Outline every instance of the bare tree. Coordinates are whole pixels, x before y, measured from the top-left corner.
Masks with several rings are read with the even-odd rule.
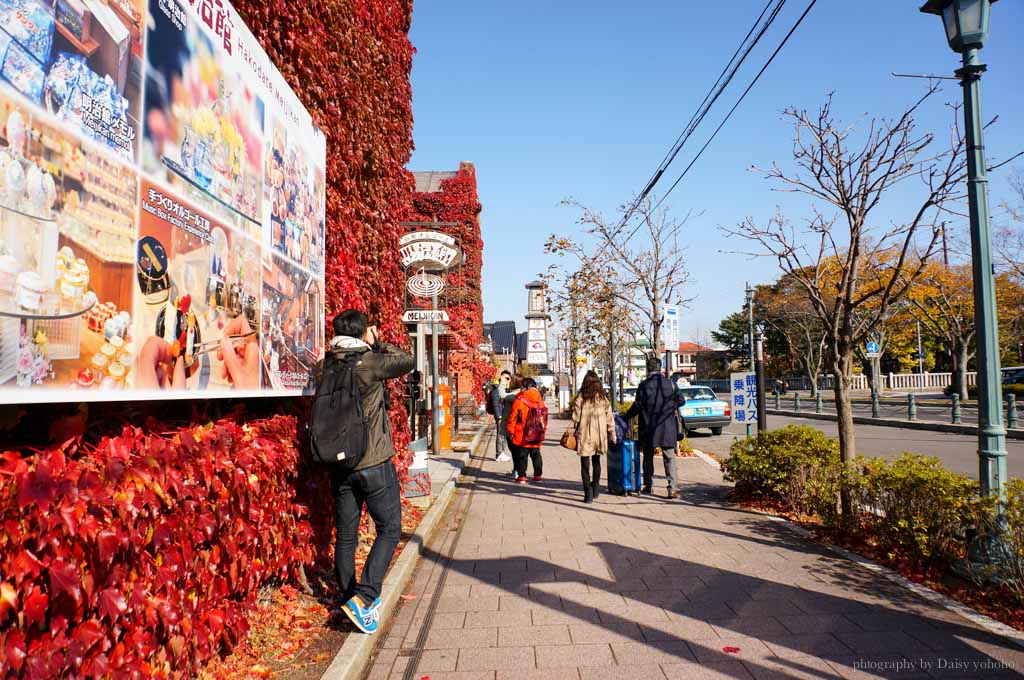
[[[825,330],[802,286],[790,277],[783,275],[776,284],[760,295],[764,321],[784,337],[791,364],[800,366],[810,382],[812,399],[817,397],[819,377],[825,360],[827,346]]]
[[[546,253],[575,256],[582,263],[596,263],[597,270],[613,275],[619,285],[607,287],[607,292],[629,309],[635,312],[643,322],[645,333],[656,351],[660,349],[661,330],[666,304],[685,304],[690,301],[682,295],[689,278],[683,249],[679,241],[681,230],[691,216],[689,212],[682,220],[671,217],[667,208],[657,208],[652,197],[647,197],[638,204],[630,215],[640,219],[640,224],[635,230],[631,227],[619,228],[619,220],[610,223],[600,214],[573,200],[564,200],[563,204],[580,210],[579,224],[586,238],[578,240],[560,235],[551,235],[546,244]]]
[[[783,171],[777,164],[760,172],[780,185],[779,190],[806,195],[813,200],[812,216],[806,221],[807,229],[799,230],[779,212],[764,225],[750,218],[726,232],[751,240],[760,246],[759,254],[776,258],[780,269],[802,286],[825,331],[828,358],[834,379],[841,457],[847,463],[857,453],[850,393],[855,348],[866,341],[894,305],[902,299],[918,279],[926,263],[937,252],[947,206],[960,197],[966,176],[964,141],[954,121],[948,147],[933,153],[934,135],[918,131],[914,116],[924,102],[938,90],[933,87],[895,119],[871,119],[863,138],[857,139],[857,125],[845,126],[833,114],[831,94],[816,114],[792,107],[784,112],[795,129],[793,150],[794,172]],[[902,193],[901,205],[912,206],[904,218],[882,227],[875,212],[881,204],[888,215],[893,215],[891,204],[882,203],[896,186],[909,179],[919,179],[922,189],[916,201]],[[849,498],[843,498],[843,510],[849,512]]]
[[[1003,202],[1002,206],[1006,211],[1009,218],[1009,223],[995,231],[994,246],[996,254],[1001,266],[1007,270],[1015,280],[1024,282],[1024,170],[1017,168],[1010,174],[1009,181],[1013,196],[1012,201]]]
[[[956,353],[954,360],[953,388],[962,400],[968,398],[966,375],[968,361],[975,355],[972,346],[975,335],[973,285],[971,266],[966,264],[949,266],[930,264],[926,268],[918,285],[913,289],[908,297],[922,323],[936,336],[953,348]]]

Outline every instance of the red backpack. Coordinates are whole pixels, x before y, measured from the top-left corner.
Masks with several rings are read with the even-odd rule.
[[[541,446],[544,441],[545,437],[548,420],[548,408],[542,403],[538,406],[530,406],[527,413],[523,427],[522,446],[532,448]]]

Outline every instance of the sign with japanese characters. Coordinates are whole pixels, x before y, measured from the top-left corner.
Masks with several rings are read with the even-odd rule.
[[[757,407],[757,381],[755,372],[743,372],[741,373],[731,373],[730,380],[731,396],[730,400],[734,419],[737,423],[750,423],[756,425],[758,416]]]
[[[324,352],[324,260],[326,193],[326,138],[228,0],[0,0],[0,403],[182,398],[294,395],[309,389],[309,374]],[[424,276],[420,288],[431,293],[437,282]]]

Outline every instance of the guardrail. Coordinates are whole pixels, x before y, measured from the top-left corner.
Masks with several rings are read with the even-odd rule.
[[[926,373],[899,374],[889,373],[880,376],[883,390],[923,390],[934,389],[943,390],[952,383],[952,373],[946,372]],[[790,390],[811,390],[811,380],[805,376],[783,377]],[[711,379],[709,380],[695,380],[697,384],[705,385],[717,392],[730,392],[729,379]],[[855,391],[870,391],[870,385],[867,375],[853,375],[851,379],[851,389]],[[819,390],[834,390],[834,376],[820,376],[817,382]],[[967,386],[977,385],[977,372],[968,372],[966,376]],[[769,380],[768,384],[770,389],[773,380]]]

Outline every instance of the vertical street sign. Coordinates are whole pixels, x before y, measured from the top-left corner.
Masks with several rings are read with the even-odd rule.
[[[758,419],[757,398],[757,381],[755,372],[743,372],[739,373],[731,373],[730,377],[731,397],[731,402],[734,418],[737,423],[756,424]]]

